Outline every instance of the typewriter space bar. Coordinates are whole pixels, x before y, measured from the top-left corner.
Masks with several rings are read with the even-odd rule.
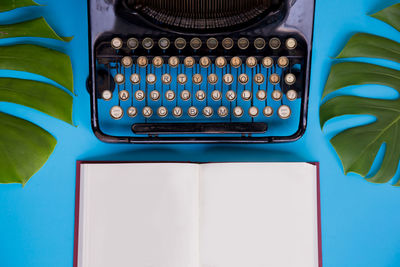
[[[136,134],[197,134],[201,133],[208,134],[237,133],[262,133],[266,132],[267,128],[267,124],[262,122],[253,122],[255,123],[247,122],[236,122],[234,123],[137,123],[132,125],[132,131]]]

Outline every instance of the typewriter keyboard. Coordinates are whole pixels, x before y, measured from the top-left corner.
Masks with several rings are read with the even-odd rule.
[[[105,134],[121,136],[188,136],[209,135],[245,136],[290,136],[298,130],[304,86],[304,69],[305,54],[301,37],[235,38],[226,37],[218,38],[181,38],[155,38],[131,36],[124,38],[114,36],[110,39],[101,41],[96,48],[96,81],[97,111],[100,128]]]

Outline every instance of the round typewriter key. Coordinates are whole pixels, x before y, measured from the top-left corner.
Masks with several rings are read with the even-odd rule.
[[[184,66],[187,68],[191,68],[193,67],[195,63],[195,59],[192,57],[189,56],[185,58],[184,61]]]
[[[112,92],[109,90],[104,90],[102,93],[102,98],[107,101],[111,99],[112,97]]]
[[[139,84],[140,82],[140,75],[136,73],[134,73],[130,76],[130,80],[132,84]]]
[[[255,39],[254,43],[254,47],[258,50],[261,50],[265,48],[266,44],[265,40],[262,38],[259,38]]]
[[[215,38],[209,38],[206,43],[207,47],[211,50],[213,50],[217,48],[218,46],[218,40]]]
[[[179,64],[179,58],[175,56],[173,56],[169,58],[168,61],[169,66],[173,68],[177,67]]]
[[[235,68],[237,68],[241,66],[242,62],[243,61],[239,58],[241,57],[234,56],[236,57],[232,57],[230,61],[230,65]]]
[[[132,106],[128,108],[127,113],[128,116],[133,118],[134,117],[137,115],[137,108]]]
[[[156,101],[160,99],[160,92],[156,90],[152,90],[150,93],[150,98],[154,101]]]
[[[117,120],[122,118],[124,113],[122,108],[119,106],[113,106],[110,110],[110,114],[112,118]]]
[[[297,99],[298,95],[296,91],[292,89],[290,90],[288,90],[286,94],[286,96],[289,101],[293,101]]]
[[[206,95],[205,91],[201,90],[198,90],[195,95],[196,99],[200,101],[204,100],[206,96]]]
[[[151,73],[147,75],[146,78],[146,82],[151,85],[156,83],[156,75],[152,73]]]
[[[166,90],[165,97],[168,101],[171,101],[175,99],[175,92],[172,90],[168,90],[167,92]]]
[[[234,80],[233,75],[228,73],[229,74],[225,74],[223,77],[223,82],[228,85],[232,84],[233,80]]]
[[[275,37],[273,38],[271,38],[269,42],[269,45],[271,49],[275,50],[280,48],[281,44],[281,42],[279,38]]]
[[[213,111],[212,107],[208,106],[207,106],[205,107],[204,107],[202,112],[205,117],[211,117],[213,115]]]
[[[291,73],[288,73],[286,74],[284,79],[286,84],[289,85],[293,85],[296,81],[296,77],[295,75]]]
[[[234,41],[230,38],[224,38],[222,41],[222,45],[224,49],[228,50],[232,49],[234,45]]]
[[[191,96],[190,92],[187,90],[183,90],[180,95],[181,99],[185,101],[189,100]]]
[[[227,91],[225,96],[228,101],[234,101],[236,98],[237,97],[235,91],[231,90],[229,90]]]
[[[174,106],[172,113],[174,117],[178,118],[182,116],[183,112],[181,107],[177,106],[175,108]]]
[[[119,96],[120,100],[124,101],[128,100],[129,96],[129,92],[126,90],[122,90],[119,92]]]
[[[243,50],[248,48],[249,46],[249,40],[246,38],[243,37],[239,39],[238,42],[238,47]]]
[[[277,113],[278,115],[281,119],[288,119],[291,115],[291,111],[290,107],[289,107],[286,105],[281,105],[278,109]]]
[[[190,47],[191,45],[192,49],[196,50],[200,49],[202,45],[202,41],[199,38],[195,37],[196,38],[192,38],[190,42]]]
[[[272,99],[276,101],[277,101],[281,100],[282,96],[282,92],[279,90],[274,90],[271,95]]]
[[[115,75],[114,79],[115,83],[119,84],[123,84],[125,82],[125,78],[123,74],[118,73],[118,74]]]
[[[244,85],[248,83],[249,79],[248,75],[244,73],[243,73],[238,76],[238,80],[240,84]]]
[[[157,109],[157,113],[159,117],[166,117],[168,113],[168,111],[166,107],[162,106],[161,106]]]
[[[290,38],[286,40],[285,44],[287,49],[292,50],[296,48],[297,46],[297,42],[295,38]]]
[[[264,116],[269,117],[271,117],[273,114],[273,108],[270,106],[266,106],[263,108],[263,112]]]
[[[279,75],[274,73],[275,74],[271,74],[270,77],[270,79],[269,79],[271,83],[271,84],[275,85],[279,83],[280,81],[280,77]]]
[[[163,57],[157,56],[153,58],[152,63],[156,68],[160,68],[164,63],[163,59],[161,58]]]
[[[211,61],[209,57],[205,56],[204,56],[200,58],[199,62],[201,67],[206,68],[207,68],[211,65]]]
[[[138,39],[134,38],[130,38],[127,40],[127,44],[128,48],[131,48],[129,49],[134,50],[138,48],[139,44],[139,43]]]
[[[145,118],[149,118],[153,115],[153,111],[151,107],[147,106],[145,106],[142,111],[142,113]]]
[[[139,101],[141,101],[145,98],[145,94],[143,90],[137,90],[135,93],[135,99]]]
[[[129,56],[124,56],[121,60],[121,64],[126,68],[131,67],[133,65],[133,61],[131,57]]]
[[[148,64],[148,60],[145,56],[141,56],[137,58],[137,65],[140,67],[146,67]]]
[[[151,38],[147,37],[148,38],[144,38],[142,42],[142,45],[144,49],[149,50],[152,48],[153,48],[154,44],[154,42]]]
[[[279,67],[282,68],[283,68],[287,67],[289,63],[289,59],[287,57],[283,56],[281,57],[279,57],[277,62]]]
[[[262,61],[262,65],[266,68],[269,68],[273,66],[273,59],[270,57],[264,57]]]
[[[243,108],[238,106],[237,106],[235,107],[234,107],[233,111],[233,115],[236,117],[240,118],[243,114],[244,112],[243,113]]]
[[[196,117],[198,114],[198,109],[196,107],[192,106],[188,108],[188,115],[191,117]]]
[[[257,117],[259,113],[259,111],[257,107],[253,106],[251,106],[248,111],[249,115],[252,117]]]
[[[252,57],[248,57],[246,60],[246,65],[250,68],[252,68],[256,66],[257,64],[257,59],[255,57],[251,56]]]
[[[182,73],[180,74],[178,74],[177,79],[178,83],[182,85],[186,84],[187,80],[187,75]]]
[[[163,84],[170,84],[172,80],[172,78],[170,74],[166,73],[161,76],[161,80]]]
[[[160,38],[158,42],[159,47],[163,50],[165,50],[169,48],[170,44],[170,42],[168,38],[162,37],[164,38]]]
[[[263,74],[259,73],[258,73],[254,75],[254,82],[258,85],[262,85],[260,84],[264,83],[265,79]]]
[[[176,39],[174,43],[175,47],[179,50],[181,50],[185,48],[186,46],[186,40],[184,38],[180,38],[180,37]]]
[[[247,90],[244,90],[241,95],[242,99],[246,101],[250,100],[252,97],[252,95],[251,91]]]
[[[123,45],[123,42],[121,38],[116,37],[112,39],[111,42],[111,46],[115,49],[121,49]]]
[[[193,75],[192,78],[192,82],[197,85],[200,85],[202,83],[203,79],[202,75],[197,73]]]
[[[217,75],[212,73],[213,74],[209,74],[207,78],[208,83],[212,84],[210,85],[215,85],[218,81],[218,77]]]
[[[215,64],[218,68],[222,68],[226,66],[227,64],[227,59],[226,61],[225,57],[219,56],[221,57],[217,57],[215,60]]]
[[[217,101],[221,99],[222,97],[222,95],[220,91],[218,90],[213,90],[211,93],[211,98],[215,101]]]
[[[261,101],[265,100],[267,98],[267,94],[266,91],[262,90],[258,90],[256,94],[257,99]]]
[[[228,109],[224,106],[220,106],[217,111],[218,116],[221,117],[226,117],[228,114]]]

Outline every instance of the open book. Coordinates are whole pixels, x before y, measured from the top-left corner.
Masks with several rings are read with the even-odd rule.
[[[321,260],[319,242],[319,214],[318,177],[317,165],[306,163],[208,163],[204,164],[184,163],[83,163],[78,164],[76,233],[75,242],[75,267],[108,267],[112,266],[153,267],[321,267]]]

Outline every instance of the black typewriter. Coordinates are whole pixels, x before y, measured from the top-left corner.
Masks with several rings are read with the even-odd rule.
[[[301,137],[306,127],[314,11],[314,0],[88,0],[89,25],[90,73],[87,84],[91,97],[92,128],[96,136],[103,141],[123,143],[214,143],[218,142],[233,143],[261,143],[294,141]]]

